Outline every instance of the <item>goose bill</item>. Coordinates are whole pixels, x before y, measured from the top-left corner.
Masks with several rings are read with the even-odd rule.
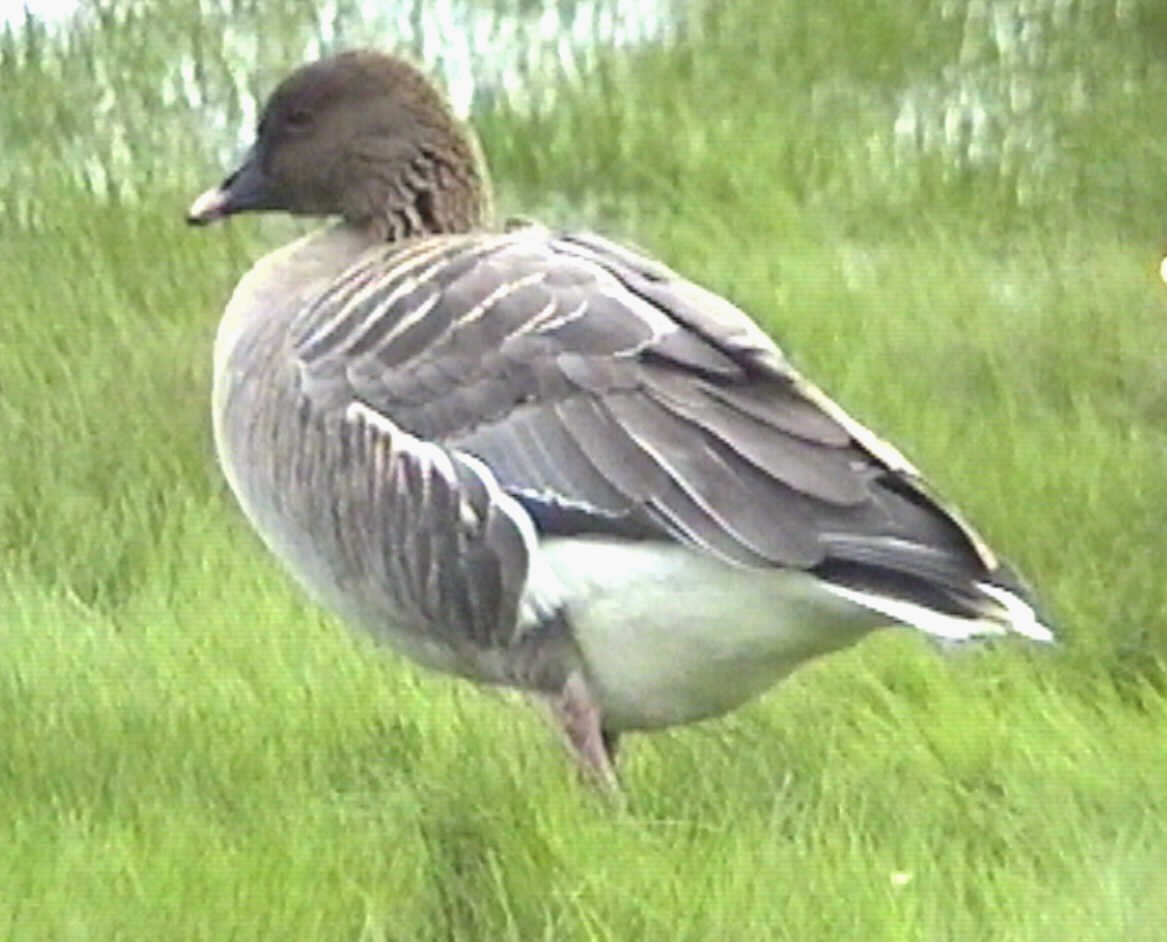
[[[246,156],[238,169],[228,176],[219,187],[209,189],[196,198],[187,212],[187,222],[192,225],[205,225],[242,211],[277,208],[273,198],[271,180],[264,171],[253,148]]]

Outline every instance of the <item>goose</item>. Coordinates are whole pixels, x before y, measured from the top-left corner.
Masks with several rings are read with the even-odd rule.
[[[265,256],[242,278],[227,305],[215,338],[212,413],[218,461],[241,510],[267,547],[318,603],[429,669],[517,689],[546,704],[583,771],[613,785],[619,736],[717,717],[758,696],[806,661],[853,644],[875,629],[901,624],[950,642],[1008,633],[1043,642],[1054,639],[1021,579],[952,508],[941,502],[910,463],[797,372],[773,341],[739,308],[640,252],[588,232],[556,231],[533,222],[494,226],[487,173],[475,138],[420,68],[394,54],[355,49],[302,66],[281,81],[263,107],[254,142],[237,170],[193,201],[186,219],[197,226],[255,210],[334,218],[323,227]]]

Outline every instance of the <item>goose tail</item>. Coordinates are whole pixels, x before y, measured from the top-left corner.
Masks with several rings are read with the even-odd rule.
[[[1041,643],[1053,643],[1056,639],[1052,629],[1032,601],[1030,593],[1017,575],[1005,565],[989,572],[965,573],[958,580],[951,571],[938,579],[936,570],[926,574],[895,569],[836,563],[818,574],[832,593],[887,617],[890,621],[912,627],[941,640],[956,642],[1013,634]]]

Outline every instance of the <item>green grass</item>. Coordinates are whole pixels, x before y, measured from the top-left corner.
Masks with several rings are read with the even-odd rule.
[[[689,9],[686,34],[673,46],[610,53],[586,83],[560,88],[555,109],[521,114],[500,102],[476,116],[497,177],[500,207],[631,239],[755,313],[813,378],[905,449],[1031,579],[1065,639],[1056,651],[1009,643],[943,656],[909,633],[888,633],[807,669],[761,701],[717,722],[630,741],[624,769],[628,807],[616,811],[577,785],[552,736],[519,699],[416,671],[313,610],[287,582],[239,517],[214,466],[207,414],[210,345],[218,310],[248,262],[292,231],[280,220],[247,220],[203,233],[180,223],[189,198],[223,173],[200,111],[164,94],[167,63],[188,54],[203,67],[208,103],[229,109],[231,89],[257,84],[205,47],[222,24],[161,0],[151,5],[108,5],[106,18],[53,33],[13,30],[0,43],[0,645],[0,932],[10,938],[611,939],[1159,940],[1167,934],[1167,587],[1160,570],[1167,557],[1167,294],[1154,275],[1167,215],[1164,78],[1155,2],[1034,13],[1053,38],[1031,109],[1000,116],[1002,130],[1039,122],[1051,149],[1048,163],[964,163],[930,151],[896,155],[891,129],[899,93],[959,66],[971,74],[998,75],[974,16],[933,14],[929,3],[837,3],[827,9],[759,0]],[[265,75],[292,61],[314,27],[283,3],[241,11],[236,45],[263,21],[282,24],[257,50]],[[95,126],[92,99],[110,95]]]

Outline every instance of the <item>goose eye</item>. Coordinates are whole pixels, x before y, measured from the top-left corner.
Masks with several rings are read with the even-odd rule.
[[[312,113],[305,109],[294,109],[286,114],[284,121],[285,125],[289,128],[297,130],[303,129],[309,126],[312,120]]]

